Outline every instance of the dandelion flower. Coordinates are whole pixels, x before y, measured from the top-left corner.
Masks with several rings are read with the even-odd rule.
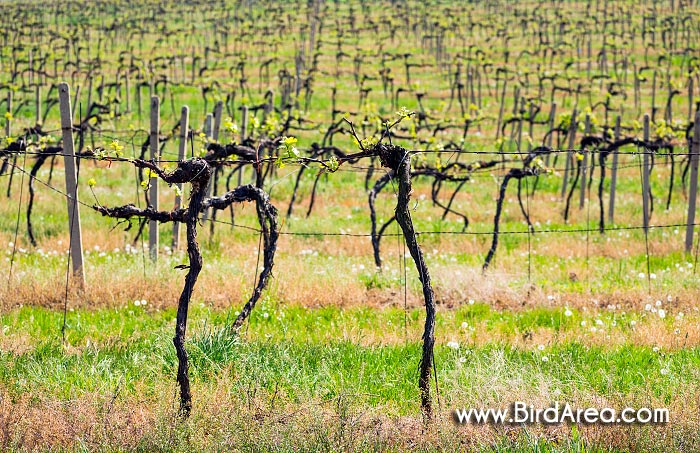
[[[455,350],[459,349],[459,344],[455,341],[451,341],[447,343],[447,347],[451,348]]]

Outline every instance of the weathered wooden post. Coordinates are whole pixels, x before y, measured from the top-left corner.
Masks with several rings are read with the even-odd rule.
[[[28,55],[28,59],[29,85],[31,86],[34,82],[33,53],[33,49],[31,48],[30,47]]]
[[[548,142],[545,145],[551,148],[553,143],[553,134],[552,132],[554,128],[556,112],[557,105],[554,101],[551,105],[550,115],[548,124],[549,130]],[[549,167],[550,161],[550,153],[547,153],[545,157],[545,165]]]
[[[614,223],[615,196],[616,192],[616,186],[619,154],[617,149],[614,149],[612,157],[611,182],[610,189],[610,197],[608,215],[608,220],[610,224]],[[619,114],[616,119],[614,134],[614,139],[616,142],[620,140],[621,130],[621,118]]]
[[[204,132],[207,139],[213,139],[214,118],[212,113],[208,113],[205,119],[204,128]],[[211,178],[210,178],[208,186],[205,193],[207,197],[211,196],[213,173]],[[203,212],[202,217],[202,221],[208,220],[211,210],[207,208]]]
[[[137,82],[136,89],[137,108],[137,112],[139,120],[141,119],[142,115],[142,101],[141,84]]]
[[[692,119],[693,105],[693,79],[691,75],[688,80],[688,120],[690,123],[691,117]]]
[[[130,79],[130,75],[128,71],[127,71],[125,75],[125,87],[126,93],[125,97],[126,103],[126,112],[129,113],[131,112],[131,100],[130,98],[131,94]]]
[[[157,164],[159,159],[159,126],[160,102],[157,96],[151,96],[150,123],[150,159]],[[152,261],[157,261],[158,256],[159,234],[158,222],[154,220],[149,220],[149,251]],[[159,197],[158,186],[159,178],[155,177],[151,178],[149,173],[149,181],[150,185],[149,196],[149,203],[152,208],[157,211],[159,207]]]
[[[185,158],[186,148],[189,130],[189,108],[185,106],[181,109],[180,132],[180,139],[178,153],[178,161],[183,161]],[[174,221],[173,228],[172,249],[175,250],[179,247],[180,231],[180,222]],[[177,183],[178,190],[176,193],[174,211],[176,211],[181,207],[183,184],[181,183]]]
[[[212,118],[210,113],[207,117],[208,123],[208,128],[207,135],[211,137],[214,142],[218,143],[223,112],[223,101],[218,101],[215,105],[214,113]],[[214,169],[214,170],[207,189],[207,197],[211,197],[214,191],[214,186],[216,185],[218,177],[218,169]],[[205,220],[211,215],[212,209],[206,209],[202,218]],[[213,119],[213,125],[211,124]]]
[[[569,149],[564,153],[565,163],[565,168],[563,178],[561,193],[561,198],[564,199],[568,183],[568,178],[571,171],[571,157],[572,151],[575,145],[576,136],[577,120],[577,111],[574,107],[570,123],[570,131],[568,147]]]
[[[588,151],[582,148],[583,158],[582,164],[581,181],[580,190],[579,209],[582,209],[584,206],[586,198],[586,191],[588,170],[589,160]],[[590,121],[590,115],[586,113],[585,122],[584,137],[587,137],[590,133],[591,126]]]
[[[220,134],[220,130],[223,113],[223,101],[219,100],[215,105],[214,114],[214,123],[212,133],[212,138],[214,142],[218,143]],[[217,187],[219,176],[221,172],[221,168],[214,168],[212,176],[209,182],[209,186],[207,190],[207,196],[210,197],[217,194]],[[205,218],[211,216],[210,232],[213,234],[214,225],[216,217],[216,211],[212,209],[207,209],[205,212]]]
[[[212,113],[208,113],[205,118],[204,129],[205,136],[208,138],[212,138],[213,117]]]
[[[5,128],[5,135],[8,137],[12,136],[11,135],[11,126],[12,102],[13,98],[12,91],[11,89],[8,89],[7,100],[7,112],[10,114],[6,117]]]
[[[505,95],[507,83],[506,77],[504,79],[499,108],[499,112],[497,121],[496,126],[496,141],[500,137],[501,127],[502,122],[504,113],[505,103]]]
[[[274,109],[274,91],[272,90],[267,90],[265,97],[267,98],[266,101],[263,113],[263,123],[265,122],[270,114]]]
[[[241,139],[241,143],[247,138],[248,116],[248,107],[246,106],[242,106],[242,114],[241,129],[240,133]]]
[[[223,112],[223,101],[218,101],[215,106],[214,113],[214,118],[213,116],[214,122],[212,132],[212,137],[215,142],[218,142]]]
[[[650,150],[645,146],[642,165],[642,179],[643,201],[643,224],[645,232],[648,231],[650,216],[650,201],[649,197],[650,191],[649,170],[650,166],[649,162],[650,162],[649,154]],[[650,119],[648,114],[645,114],[643,121],[643,139],[646,144],[649,140],[650,133],[649,128],[649,123]]]
[[[72,116],[73,122],[75,122],[75,116],[80,104],[80,100],[81,88],[79,84],[76,88],[74,96],[74,101],[72,105],[77,107],[73,109]]]
[[[92,101],[93,83],[93,76],[91,72],[88,76],[88,90],[86,107],[89,111]]]
[[[242,114],[240,134],[240,141],[242,144],[247,137],[248,117],[248,106],[241,106]],[[241,168],[238,173],[238,186],[242,185],[242,183],[244,168]],[[256,169],[257,168],[253,167],[252,172],[252,179],[254,183],[257,179],[256,174]]]
[[[694,132],[690,151],[691,165],[691,169],[689,193],[689,200],[687,220],[685,248],[686,253],[689,253],[692,249],[697,198],[698,182],[698,160],[700,153],[700,111],[697,111],[694,118]]]
[[[40,125],[41,123],[41,87],[38,83],[35,87],[35,94],[36,98],[35,101],[36,121],[36,125]]]
[[[533,138],[533,133],[535,109],[534,102],[531,101],[529,107],[528,115],[529,125],[528,133],[529,139],[527,149],[529,153],[532,149],[534,137]]]
[[[63,144],[66,189],[70,244],[70,260],[72,261],[73,275],[81,288],[85,287],[85,277],[83,263],[83,253],[77,182],[76,162],[72,126],[72,120],[70,90],[67,83],[60,83],[59,88],[59,103]]]

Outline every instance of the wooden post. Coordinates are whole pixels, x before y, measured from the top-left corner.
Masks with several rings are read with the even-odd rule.
[[[528,134],[529,136],[528,147],[527,149],[529,153],[532,149],[534,139],[533,135],[534,117],[533,119],[535,109],[534,102],[531,101],[530,103],[528,115],[529,121],[529,125]]]
[[[208,113],[205,119],[204,128],[204,132],[207,138],[213,138],[213,124],[214,122],[212,113]],[[212,178],[210,178],[209,184],[206,190],[206,194],[209,198],[211,196],[213,175],[212,173]],[[205,209],[202,215],[202,221],[208,220],[210,213],[211,209],[207,208],[209,209]]]
[[[610,197],[608,215],[608,222],[613,225],[614,222],[615,197],[616,191],[616,187],[618,163],[619,154],[617,149],[613,151],[612,160],[611,176]],[[616,119],[614,134],[614,140],[619,142],[621,131],[621,118],[619,114]]]
[[[497,132],[496,135],[496,141],[500,137],[501,127],[504,112],[505,102],[505,94],[506,90],[507,80],[504,78],[503,86],[501,96],[498,119],[496,125]]]
[[[206,116],[204,126],[204,131],[205,135],[208,139],[212,137],[212,133],[213,115],[209,112]]]
[[[211,132],[211,136],[213,141],[218,143],[223,111],[223,101],[218,101],[215,105],[213,120],[213,128],[211,124],[211,115],[208,115],[209,125]],[[210,197],[216,193],[215,186],[218,181],[218,175],[221,170],[218,168],[214,168],[209,183],[207,190],[207,196]],[[210,208],[203,213],[203,220],[207,220],[211,215],[212,222],[210,231],[213,235],[213,231],[215,216],[215,212]]]
[[[552,132],[554,128],[557,103],[552,103],[550,112],[549,125],[549,134],[548,139],[546,145],[551,148],[553,141],[553,134]],[[548,153],[545,157],[545,165],[549,167],[550,159],[550,154]]]
[[[7,102],[7,111],[8,115],[5,119],[5,136],[10,138],[11,134],[11,125],[12,121],[11,117],[12,113],[12,90],[8,87]],[[12,183],[13,177],[15,170],[15,165],[17,161],[17,154],[12,155],[12,164],[9,169],[9,178],[7,190],[7,197],[9,198],[11,194]]]
[[[185,158],[189,127],[189,108],[185,106],[181,109],[180,132],[180,139],[178,153],[178,160],[182,162]],[[180,222],[174,222],[173,228],[172,249],[175,250],[179,247],[180,231]],[[180,190],[176,193],[174,210],[181,208],[183,184],[180,183],[176,185]]]
[[[241,132],[240,130],[241,138],[241,143],[247,138],[248,116],[248,107],[246,106],[242,106],[242,113]]]
[[[591,55],[592,53],[591,44],[591,38],[589,35],[589,39],[587,45],[587,78],[590,82],[591,78],[592,57]]]
[[[564,153],[565,161],[565,168],[563,178],[561,193],[561,199],[565,198],[568,181],[569,174],[571,170],[571,157],[572,151],[575,145],[576,136],[577,120],[577,111],[574,107],[570,123],[570,130],[568,147],[569,149]]]
[[[85,277],[83,265],[83,256],[81,228],[78,196],[76,163],[73,138],[70,90],[67,83],[60,83],[59,88],[59,103],[63,144],[66,189],[70,244],[70,258],[72,262],[73,275],[82,289],[85,285]]]
[[[121,78],[119,73],[117,73],[115,83],[115,95],[118,102],[114,103],[113,111],[115,115],[115,121],[119,118],[120,109],[122,100],[122,95]]]
[[[579,206],[579,210],[583,208],[585,203],[586,197],[587,176],[588,170],[589,160],[588,151],[582,148],[581,151],[583,154],[581,177]],[[590,116],[588,113],[585,118],[585,125],[584,138],[590,134]]]
[[[688,120],[690,123],[691,117],[692,119],[693,105],[693,80],[692,76],[690,76],[688,82],[688,106],[689,104],[688,111]]]
[[[80,103],[80,97],[81,89],[80,85],[78,85],[75,92],[73,106],[75,106],[72,113],[72,119],[74,123],[75,121],[75,117],[76,113],[79,109]],[[78,122],[82,121],[81,117]]]
[[[268,97],[267,101],[265,104],[263,116],[263,124],[267,119],[267,118],[273,110],[274,108],[274,93],[271,89],[266,92],[266,97]]]
[[[151,97],[150,122],[150,159],[158,165],[159,155],[159,125],[160,103],[158,96]],[[157,261],[158,255],[159,235],[158,222],[154,220],[149,220],[149,250],[151,258],[154,262]],[[149,204],[154,210],[158,210],[159,205],[158,178],[154,177],[149,180],[150,185],[149,198]]]
[[[131,93],[130,84],[130,76],[128,70],[125,75],[125,87],[126,93],[125,97],[126,103],[126,112],[129,113],[131,112],[131,106],[130,91]]]
[[[212,133],[212,137],[215,142],[218,142],[223,112],[223,101],[218,101],[215,106],[214,113],[214,123]]]
[[[657,72],[658,71],[654,70],[652,78],[652,84],[651,103],[652,117],[656,116],[655,115],[656,109],[655,103],[656,95],[656,86]]]
[[[645,147],[643,156],[642,175],[643,205],[643,224],[645,231],[648,231],[650,212],[649,208],[650,206],[649,191],[650,187],[649,176],[649,150]],[[644,142],[648,142],[650,133],[649,130],[649,115],[645,113],[643,122],[644,132],[643,138]]]
[[[137,111],[139,120],[141,119],[142,115],[142,101],[141,84],[137,82],[136,89],[137,107]]]
[[[7,101],[7,111],[11,116],[12,112],[12,103],[13,99],[12,90],[8,88]],[[12,136],[11,135],[11,120],[10,118],[6,118],[5,127],[5,135],[8,137]]]
[[[31,47],[29,50],[28,59],[29,84],[30,86],[34,83],[34,79],[33,58],[33,50]]]
[[[92,102],[93,82],[93,77],[91,73],[88,77],[88,91],[87,98],[86,109],[89,110]]]
[[[35,101],[36,119],[36,125],[40,125],[41,123],[41,87],[38,83],[35,87],[35,93],[36,97]]]
[[[691,150],[690,148],[691,168],[689,195],[689,200],[686,233],[685,250],[688,254],[692,249],[697,198],[698,184],[698,161],[700,153],[700,111],[697,111],[694,118],[694,130]]]

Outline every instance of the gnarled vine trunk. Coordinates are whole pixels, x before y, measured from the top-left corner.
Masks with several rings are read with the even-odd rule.
[[[185,344],[188,310],[191,299],[198,276],[202,269],[203,261],[197,240],[197,228],[200,215],[205,209],[223,210],[235,203],[255,201],[264,242],[264,268],[251,297],[234,323],[232,329],[240,327],[256,304],[271,275],[278,236],[277,209],[269,203],[269,196],[261,189],[251,185],[241,186],[219,197],[207,198],[206,192],[212,173],[212,168],[206,160],[197,158],[179,162],[177,169],[171,173],[166,173],[152,162],[135,159],[134,164],[138,167],[151,169],[168,184],[190,183],[192,188],[190,201],[187,209],[179,209],[171,211],[156,211],[150,206],[145,209],[140,209],[132,205],[109,208],[94,205],[94,209],[106,216],[127,220],[136,217],[152,220],[162,223],[176,221],[185,222],[189,263],[184,287],[179,298],[175,333],[173,343],[177,353],[178,361],[177,381],[180,388],[180,414],[185,418],[191,413],[192,399],[188,371],[189,364]]]
[[[426,317],[423,336],[423,344],[419,378],[419,387],[421,398],[421,408],[426,419],[432,418],[432,401],[430,393],[430,378],[434,360],[434,355],[436,306],[428,269],[421,249],[418,243],[411,217],[409,206],[410,197],[412,190],[411,186],[410,157],[407,151],[401,147],[390,145],[378,145],[378,150],[382,165],[394,170],[398,183],[398,199],[396,209],[396,220],[402,229],[405,241],[418,271],[423,290],[426,313]]]

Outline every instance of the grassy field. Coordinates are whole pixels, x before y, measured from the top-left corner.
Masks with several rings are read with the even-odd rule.
[[[313,212],[306,218],[316,171],[305,173],[293,216],[284,217],[299,165],[281,167],[263,186],[280,212],[281,233],[271,282],[241,333],[233,335],[228,328],[251,293],[261,266],[255,207],[249,204],[235,207],[235,227],[228,211],[198,226],[204,264],[190,308],[187,342],[195,407],[187,420],[178,417],[177,357],[172,342],[178,297],[182,289],[187,253],[171,249],[172,226],[161,225],[161,253],[157,264],[148,260],[147,237],[134,240],[136,229],[94,213],[90,205],[144,204],[142,190],[130,163],[82,160],[79,177],[87,286],[81,290],[67,278],[68,223],[60,158],[52,171],[47,163],[36,175],[33,221],[38,244],[32,248],[26,232],[30,155],[18,156],[19,173],[0,175],[0,255],[6,260],[0,284],[0,450],[81,452],[306,451],[647,452],[700,452],[700,290],[697,249],[684,254],[688,185],[679,178],[688,148],[682,137],[700,83],[690,47],[683,52],[686,24],[691,45],[697,34],[697,6],[662,2],[525,2],[325,2],[278,2],[146,3],[137,9],[131,2],[111,0],[100,6],[78,1],[59,11],[56,3],[6,2],[2,19],[13,32],[0,51],[1,89],[15,93],[10,137],[34,123],[33,90],[26,72],[9,73],[34,58],[61,69],[42,86],[68,79],[81,88],[76,111],[100,96],[113,107],[87,139],[90,146],[106,146],[116,138],[133,157],[146,137],[148,84],[165,76],[169,79],[154,90],[162,99],[161,125],[168,132],[185,104],[190,106],[195,153],[204,145],[199,136],[205,114],[217,100],[225,100],[234,124],[240,124],[240,106],[257,106],[269,87],[280,105],[283,70],[294,76],[296,57],[304,52],[303,77],[311,77],[312,96],[290,110],[304,129],[292,130],[304,152],[331,125],[332,90],[336,91],[336,110],[355,122],[362,136],[376,134],[375,124],[402,106],[426,116],[400,125],[399,133],[418,132],[399,143],[436,163],[434,152],[453,141],[467,150],[494,154],[443,157],[472,161],[537,144],[549,126],[541,123],[518,139],[509,127],[497,141],[496,125],[501,97],[496,67],[509,74],[504,120],[518,115],[513,88],[546,119],[550,111],[550,83],[536,78],[555,74],[556,83],[584,87],[578,95],[557,93],[556,125],[576,108],[593,116],[597,134],[619,113],[628,134],[640,136],[641,114],[654,111],[653,135],[663,128],[660,119],[672,111],[676,160],[657,155],[650,181],[655,205],[647,235],[642,225],[640,157],[632,145],[620,157],[615,217],[605,234],[598,233],[597,167],[582,209],[575,192],[569,221],[562,219],[562,155],[525,201],[535,231],[530,234],[518,204],[515,184],[508,188],[495,261],[486,273],[481,270],[489,246],[502,167],[476,174],[455,197],[454,208],[469,215],[470,227],[462,234],[462,220],[432,205],[430,180],[415,179],[411,211],[433,282],[438,305],[433,393],[436,397],[435,419],[424,423],[417,383],[425,312],[419,279],[395,224],[382,240],[383,270],[376,269],[372,256],[364,161],[321,178]],[[518,400],[542,409],[557,401],[578,408],[668,408],[671,421],[659,424],[457,424],[453,411],[463,408],[507,408]],[[464,113],[451,94],[451,73],[481,67],[481,94],[465,95]],[[380,223],[394,214],[396,188],[390,184],[377,198]],[[109,83],[130,74],[132,86],[97,92],[101,76]],[[57,107],[52,107],[43,129],[59,136]],[[393,92],[385,94],[379,71],[389,69],[394,81]],[[637,70],[648,64],[660,74],[655,86]],[[176,192],[163,186],[160,206],[172,206]],[[347,152],[357,148],[347,134],[334,143]],[[275,132],[262,124],[252,131],[255,141]],[[545,34],[560,53],[543,57]],[[163,149],[164,159],[172,159],[178,146],[171,139]],[[461,142],[465,113],[477,119]],[[140,83],[144,106],[139,115],[135,85]],[[239,133],[231,129],[219,141],[235,141]],[[610,186],[609,175],[604,184],[606,216]],[[607,124],[601,102],[611,100]],[[679,30],[670,49],[664,47],[675,28]],[[659,19],[652,31],[646,29],[650,15]],[[269,81],[260,66],[270,59]],[[414,63],[409,81],[403,61]],[[606,85],[615,81],[624,96]],[[613,19],[602,32],[603,16]],[[681,93],[665,102],[673,88]]]
[[[642,230],[583,234],[535,233],[530,239],[532,273],[528,280],[528,235],[504,236],[494,269],[482,275],[481,266],[490,236],[421,236],[438,296],[436,367],[440,401],[436,423],[424,428],[418,406],[416,379],[424,314],[417,275],[409,260],[405,269],[397,237],[385,238],[383,272],[375,271],[368,237],[282,236],[273,281],[241,337],[231,337],[226,328],[250,293],[256,273],[257,234],[220,223],[211,237],[205,223],[201,235],[205,264],[191,311],[188,347],[191,357],[195,403],[192,417],[185,423],[177,421],[176,357],[171,342],[176,306],[183,273],[173,267],[187,261],[182,251],[164,252],[156,266],[138,244],[130,246],[133,234],[84,208],[87,289],[65,291],[66,259],[63,226],[67,220],[58,196],[41,192],[40,247],[28,249],[21,233],[18,248],[12,247],[16,205],[3,207],[4,254],[8,261],[15,250],[12,276],[0,288],[4,307],[1,318],[2,441],[6,447],[160,451],[237,449],[243,451],[404,451],[440,451],[466,448],[484,451],[691,451],[696,447],[700,332],[694,257],[682,254],[683,228],[652,229],[649,238],[652,279],[647,280],[644,238]],[[464,407],[505,407],[518,399],[542,408],[557,400],[581,407],[662,407],[670,409],[671,423],[663,425],[581,425],[505,427],[494,425],[455,426],[451,411]],[[362,201],[360,184],[342,174],[330,176],[315,213],[308,220],[292,217],[282,231],[365,233],[369,229],[366,210],[352,202],[345,206],[331,200],[354,185]],[[587,225],[581,212],[576,223],[546,222],[550,213],[543,207],[553,194],[545,189],[533,198],[533,220],[550,229],[582,228]],[[429,219],[436,211],[425,200],[415,215],[420,230],[459,230],[458,220],[441,223]],[[632,195],[621,189],[620,224],[637,224],[639,209]],[[102,176],[94,191],[101,203],[117,204],[121,198]],[[491,194],[474,190],[461,197],[459,203],[486,204]],[[516,208],[506,217],[505,230],[527,231]],[[680,201],[676,209],[659,213],[658,223],[683,222]],[[473,215],[475,231],[488,231],[491,211]],[[237,211],[237,224],[255,226],[252,206]],[[67,308],[65,344],[61,336],[64,302]],[[380,208],[390,213],[393,201],[387,195]],[[85,168],[86,174],[105,175],[105,169]],[[167,244],[170,227],[163,227],[163,242]],[[428,188],[417,186],[416,196]]]
[[[69,444],[79,449],[165,451],[236,448],[244,451],[399,450],[410,447],[428,451],[480,446],[479,451],[594,451],[611,449],[657,451],[670,446],[685,452],[696,448],[697,412],[689,402],[696,401],[700,350],[687,344],[698,322],[692,315],[676,320],[663,320],[635,312],[594,312],[553,308],[531,308],[515,312],[496,311],[481,302],[440,313],[438,331],[459,346],[441,344],[436,352],[441,411],[436,425],[425,429],[416,413],[416,357],[419,352],[415,322],[422,316],[420,310],[349,308],[310,309],[265,301],[241,338],[232,338],[226,329],[229,312],[200,305],[193,307],[189,345],[196,402],[193,418],[181,425],[173,418],[178,400],[171,372],[177,361],[170,340],[174,310],[127,304],[120,307],[70,311],[66,345],[60,339],[61,312],[25,306],[2,316],[2,428],[5,449],[20,441],[24,446]],[[544,408],[552,401],[569,402],[578,406],[668,407],[672,417],[669,425],[617,427],[601,426],[528,426],[516,429],[484,425],[455,427],[448,409],[462,407],[504,407],[519,399]],[[404,316],[409,317],[407,333],[404,329]]]

